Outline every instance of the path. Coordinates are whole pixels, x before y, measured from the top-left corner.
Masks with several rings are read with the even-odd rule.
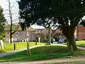
[[[68,58],[58,59],[53,59],[47,60],[35,61],[21,61],[9,62],[4,62],[0,63],[1,64],[42,64],[55,63],[59,63],[63,62],[61,63],[66,62],[76,62],[74,61],[79,62],[80,61],[85,62],[85,58],[83,57],[79,57],[81,58],[75,57],[77,58],[66,59]]]
[[[1,57],[12,54],[25,50],[27,49],[25,48],[26,49],[19,50],[9,51],[11,52],[0,53],[0,57]]]

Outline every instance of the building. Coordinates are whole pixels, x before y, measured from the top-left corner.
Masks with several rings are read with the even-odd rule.
[[[44,28],[40,26],[36,26],[38,27],[34,26],[34,25],[28,28],[24,31],[22,31],[20,26],[17,24],[18,25],[13,25],[13,29],[16,30],[17,30],[12,36],[13,41],[27,41],[29,38],[29,41],[36,41],[37,34],[38,36],[42,36],[38,34],[41,34],[43,32]],[[5,29],[5,41],[10,41],[10,25],[6,24]],[[36,27],[36,28],[35,29],[35,27]]]
[[[78,40],[82,40],[85,39],[85,27],[83,26],[78,26],[75,32],[75,35]]]
[[[39,38],[42,40],[40,41],[43,41],[47,40],[47,38],[48,34],[49,36],[48,31],[48,30],[41,26],[34,26],[34,25],[28,28],[26,29],[28,30],[22,31],[20,26],[18,25],[14,25],[13,28],[14,29],[16,30],[17,27],[17,30],[13,35],[12,37],[13,41],[28,41],[26,40],[32,41],[36,41],[38,37]],[[5,30],[5,41],[10,41],[10,26],[8,25],[6,25]],[[52,38],[53,36],[60,37],[58,36],[63,36],[62,31],[61,32],[58,28],[58,30],[51,30]],[[35,29],[35,27],[36,27],[36,28]]]
[[[13,27],[16,31],[17,30],[13,35],[12,37],[13,41],[26,41],[28,37],[29,39],[29,41],[33,41],[37,39],[35,38],[36,36],[35,32],[36,33],[35,31],[36,30],[31,27],[30,26],[27,30],[23,31],[22,32],[20,25],[18,28],[18,25],[14,25]],[[10,26],[8,25],[6,25],[5,30],[5,41],[10,41]]]

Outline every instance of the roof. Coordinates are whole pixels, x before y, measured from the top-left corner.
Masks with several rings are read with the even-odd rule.
[[[30,27],[26,29],[29,31],[34,31],[36,30],[31,27]]]
[[[35,25],[30,26],[34,29],[44,29],[44,27],[39,25],[33,24]]]

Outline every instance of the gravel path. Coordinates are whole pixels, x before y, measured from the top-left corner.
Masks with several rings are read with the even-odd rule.
[[[61,59],[53,59],[47,60],[35,61],[24,61],[16,62],[18,61],[12,62],[4,62],[0,63],[1,64],[43,64],[54,63],[58,63],[63,62],[61,63],[66,62],[76,62],[74,61],[78,62],[81,61],[85,62],[85,58],[83,57],[78,58],[77,56],[77,58],[73,58],[69,59],[65,58]]]

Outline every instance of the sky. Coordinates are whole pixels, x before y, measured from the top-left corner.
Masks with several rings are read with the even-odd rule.
[[[19,1],[17,0],[10,0],[11,4],[11,8],[13,20],[13,23],[18,23],[19,22],[19,18],[18,20],[19,17],[19,13],[18,15],[19,11],[18,5],[16,1]],[[3,13],[6,19],[8,24],[10,24],[9,13],[8,15],[9,11],[8,13],[8,7],[9,3],[8,5],[8,0],[0,0],[0,5],[3,9]]]
[[[10,0],[11,2],[11,6],[13,6],[11,12],[12,10],[13,16],[12,15],[13,19],[13,23],[18,23],[19,21],[18,17],[19,19],[19,10],[18,5],[16,1],[21,1],[19,0]],[[8,0],[0,0],[0,5],[3,9],[3,13],[7,21],[7,22],[5,23],[10,24],[9,16],[8,11]],[[37,29],[35,28],[41,29],[45,28],[43,26],[39,26],[33,25],[32,28],[33,28]]]

